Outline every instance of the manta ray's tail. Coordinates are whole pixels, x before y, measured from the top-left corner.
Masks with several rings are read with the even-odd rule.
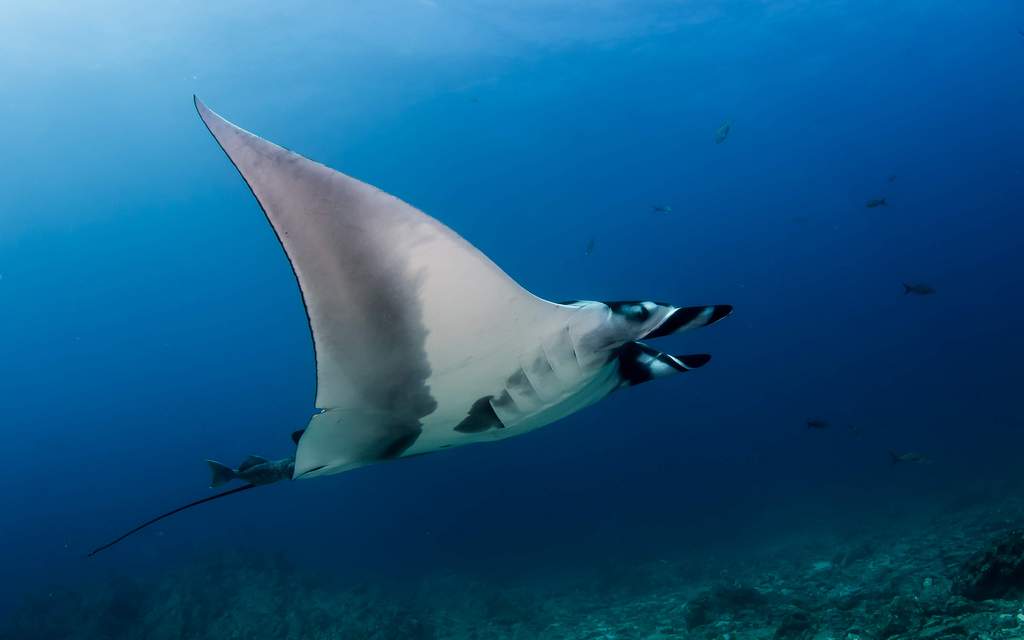
[[[187,509],[224,497],[256,487],[259,485],[251,484],[247,484],[240,487],[234,488],[209,497],[194,501],[153,518],[139,525],[111,541],[94,549],[88,553],[88,557],[92,557],[98,553],[113,546],[133,534],[163,519]]]

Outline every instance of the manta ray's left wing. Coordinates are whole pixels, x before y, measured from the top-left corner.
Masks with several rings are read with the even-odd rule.
[[[499,390],[509,374],[518,368],[525,348],[538,344],[537,336],[564,321],[571,309],[537,298],[517,284],[484,255],[444,225],[391,195],[244,131],[214,113],[197,99],[196,107],[205,124],[246,181],[264,211],[292,264],[305,304],[315,348],[317,372],[316,406],[327,411],[316,416],[299,441],[294,476],[336,472],[353,465],[401,454],[419,438],[425,420],[456,426],[477,400]]]

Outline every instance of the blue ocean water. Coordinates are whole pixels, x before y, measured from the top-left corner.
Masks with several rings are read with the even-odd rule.
[[[1020,478],[1024,420],[1020,410],[1024,161],[1024,6],[1017,2],[888,1],[484,2],[390,1],[347,3],[176,3],[160,8],[118,1],[64,6],[14,2],[0,28],[3,141],[0,226],[0,411],[5,455],[0,470],[1,599],[7,607],[54,584],[78,586],[121,575],[159,577],[208,554],[237,549],[281,553],[293,563],[324,575],[407,580],[444,570],[484,576],[571,570],[616,560],[639,561],[716,545],[735,557],[775,537],[877,528],[983,488],[996,501]],[[313,411],[313,352],[300,296],[286,259],[251,194],[194,113],[193,93],[240,126],[399,196],[451,226],[535,294],[551,299],[664,300],[680,305],[730,303],[735,315],[715,327],[665,340],[673,353],[712,353],[712,364],[698,372],[633,389],[524,437],[249,492],[171,518],[93,559],[83,554],[145,518],[208,493],[205,457],[235,462],[252,453],[283,458]],[[888,452],[924,452],[932,465],[892,465]],[[903,295],[903,282],[930,284],[935,296]],[[827,430],[807,429],[812,417],[829,421]],[[716,145],[715,132],[728,121],[729,136]]]

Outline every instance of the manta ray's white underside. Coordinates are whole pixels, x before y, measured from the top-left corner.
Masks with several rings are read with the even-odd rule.
[[[298,442],[294,478],[335,473],[381,460],[512,435],[551,422],[601,398],[623,382],[609,350],[652,331],[671,316],[675,307],[656,308],[641,331],[608,333],[615,325],[610,308],[601,303],[556,304],[540,299],[517,284],[483,254],[443,224],[389,194],[269,142],[226,121],[196,99],[198,113],[254,193],[290,260],[302,293],[314,342],[317,371],[316,414]],[[497,428],[455,427],[482,416],[498,419]],[[719,319],[703,311],[691,319],[694,327]],[[681,371],[681,361],[662,360]]]

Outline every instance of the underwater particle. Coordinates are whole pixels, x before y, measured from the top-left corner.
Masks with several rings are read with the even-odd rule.
[[[889,183],[892,183],[896,181],[897,177],[895,174],[890,174],[887,179]]]
[[[931,460],[922,454],[917,452],[909,452],[901,453],[890,451],[889,453],[890,459],[893,464],[907,463],[916,464],[927,464],[932,462]]]
[[[904,295],[931,295],[936,293],[936,290],[931,286],[925,283],[908,283],[904,282],[902,285],[904,289]]]
[[[656,205],[651,206],[652,211],[655,213],[672,213],[672,207],[668,205]]]
[[[592,255],[595,247],[595,242],[594,238],[590,238],[587,243],[585,250],[585,255],[588,256]]]
[[[828,560],[820,560],[822,561],[817,561],[812,564],[811,571],[813,573],[819,573],[833,570],[833,562]]]
[[[720,144],[724,142],[728,137],[730,133],[731,129],[731,120],[726,120],[716,131],[715,136],[715,140],[716,144]]]
[[[861,435],[861,430],[858,426],[851,424],[847,425],[847,429],[850,433],[852,435],[858,439]]]
[[[807,428],[812,429],[824,429],[829,427],[829,424],[826,420],[818,418],[814,418],[806,421]]]
[[[880,198],[873,198],[867,201],[865,205],[868,208],[875,208],[885,206],[887,206],[887,202],[885,196]]]

